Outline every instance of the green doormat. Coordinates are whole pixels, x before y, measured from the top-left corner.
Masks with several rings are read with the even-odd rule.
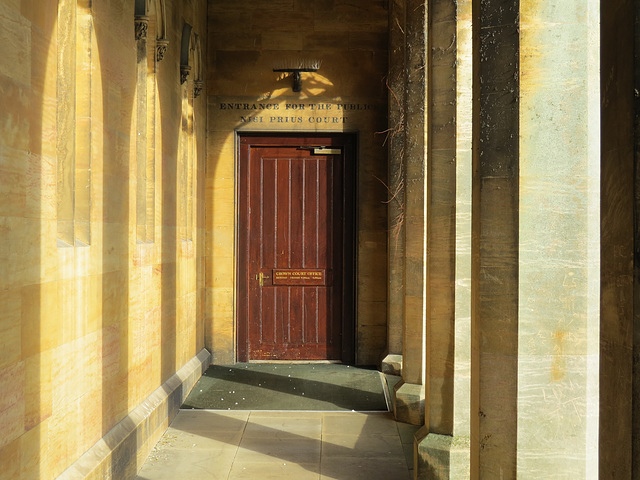
[[[242,363],[230,366],[210,366],[192,390],[182,407],[195,409],[248,410],[321,410],[388,411],[382,376],[378,371],[369,369],[337,364],[264,364]]]

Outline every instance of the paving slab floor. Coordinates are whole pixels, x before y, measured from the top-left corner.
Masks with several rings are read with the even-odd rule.
[[[394,422],[391,412],[244,411],[199,410],[181,410],[150,454],[136,478],[140,480],[219,480],[259,479],[332,480],[408,480],[412,478],[413,437],[418,427]]]

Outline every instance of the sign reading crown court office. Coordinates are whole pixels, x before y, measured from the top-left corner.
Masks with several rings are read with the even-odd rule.
[[[259,100],[242,97],[213,97],[210,105],[213,120],[218,129],[228,128],[254,130],[331,130],[338,131],[358,129],[362,128],[374,118],[384,111],[385,105],[355,101],[303,99],[278,98]]]

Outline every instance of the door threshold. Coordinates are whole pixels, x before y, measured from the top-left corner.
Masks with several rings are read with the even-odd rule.
[[[259,364],[257,363],[270,364],[340,364],[344,363],[340,360],[249,360],[248,363],[254,363]]]

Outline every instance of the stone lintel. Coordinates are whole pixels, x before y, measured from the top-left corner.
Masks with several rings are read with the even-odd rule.
[[[461,480],[470,478],[470,437],[441,435],[428,432],[426,425],[416,433],[414,444],[414,464],[415,478],[419,480]]]
[[[381,363],[381,367],[382,373],[392,375],[401,376],[402,372],[402,355],[394,354],[387,354],[383,359]]]
[[[417,425],[423,425],[425,420],[425,390],[424,385],[413,384],[401,382],[394,388],[394,395],[395,399],[394,406],[394,414],[397,421]]]

